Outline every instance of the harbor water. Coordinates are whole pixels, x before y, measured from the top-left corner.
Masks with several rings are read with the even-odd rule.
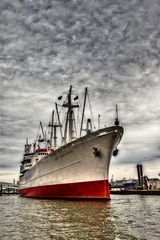
[[[19,197],[18,195],[4,195],[0,197],[0,239],[5,240],[24,240],[41,239],[48,240],[52,239],[59,240],[67,239],[80,240],[92,239],[96,240],[134,240],[138,239],[149,240],[160,240],[160,196],[124,195],[112,195],[112,201],[101,201],[55,200],[32,199]]]

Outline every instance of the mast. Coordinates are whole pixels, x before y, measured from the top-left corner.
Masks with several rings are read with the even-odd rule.
[[[53,133],[53,129],[54,117],[54,109],[52,112],[52,119],[51,124],[48,125],[51,127],[51,131],[50,142],[50,146],[52,146]]]
[[[33,152],[37,151],[36,150],[36,141],[34,141],[33,146]]]
[[[69,128],[69,143],[72,139],[73,129],[73,117],[72,119],[73,115],[72,106],[71,96],[72,90],[72,86],[71,84],[68,96],[68,107],[69,105],[68,110],[68,114]]]
[[[44,142],[45,144],[45,148],[46,146],[46,139],[43,128],[42,122],[40,120],[39,128],[37,136],[38,137],[38,141],[39,143]],[[42,135],[42,139],[40,134],[39,136],[38,136],[40,130],[41,128]],[[40,145],[38,145],[38,148],[40,148]]]
[[[40,125],[43,137],[43,140],[45,140],[45,136],[42,123],[40,120]]]
[[[59,124],[56,124],[54,121],[54,109],[52,112],[52,121],[53,122],[49,123],[49,126],[51,127],[51,131],[50,144],[51,148],[52,146],[52,139],[54,139],[54,146],[56,149],[57,145],[57,127],[60,127],[60,129],[62,125],[60,124],[60,120],[59,120]],[[57,108],[56,110],[58,110]],[[59,114],[58,117],[59,118]]]
[[[64,140],[63,138],[65,144],[66,142],[67,134],[68,120],[68,110],[67,112],[66,120],[65,124],[64,135]]]
[[[24,151],[25,153],[29,153],[30,152],[30,148],[31,146],[28,141],[28,137],[27,136],[26,141]]]
[[[81,121],[80,134],[80,138],[81,136],[82,131],[84,116],[85,107],[86,103],[86,99],[88,91],[87,86],[85,89],[85,93],[83,106],[82,117]]]
[[[62,124],[61,124],[59,115],[57,103],[55,103],[56,111],[58,120],[59,128],[60,126],[60,130],[61,140],[62,138]]]
[[[68,108],[66,122],[65,124],[64,139],[66,142],[67,133],[67,129],[68,127],[69,138],[69,142],[72,141],[73,137],[73,131],[74,133],[73,126],[73,118],[74,120],[73,108],[76,108],[80,106],[77,104],[73,105],[75,104],[72,104],[72,98],[71,100],[72,90],[72,85],[70,85],[70,87],[67,98],[68,101],[61,106]]]

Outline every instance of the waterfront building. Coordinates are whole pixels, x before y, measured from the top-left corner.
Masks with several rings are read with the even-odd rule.
[[[156,178],[150,178],[152,179],[148,179],[147,185],[149,190],[160,190],[160,179]]]
[[[17,193],[18,187],[18,186],[15,182],[15,181],[12,183],[4,182],[0,182],[1,189],[1,193],[3,194],[8,193],[6,194]]]

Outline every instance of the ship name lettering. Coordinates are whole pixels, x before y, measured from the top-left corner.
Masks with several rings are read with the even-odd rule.
[[[56,161],[58,159],[64,157],[71,153],[73,153],[73,150],[69,150],[68,152],[65,152],[56,157],[55,158]]]

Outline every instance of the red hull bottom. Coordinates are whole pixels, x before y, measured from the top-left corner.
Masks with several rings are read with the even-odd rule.
[[[20,197],[21,196],[39,198],[75,198],[102,199],[110,199],[110,195],[109,186],[108,180],[99,180],[101,181],[83,182],[74,183],[60,184],[54,185],[40,186],[22,189],[19,190]]]

